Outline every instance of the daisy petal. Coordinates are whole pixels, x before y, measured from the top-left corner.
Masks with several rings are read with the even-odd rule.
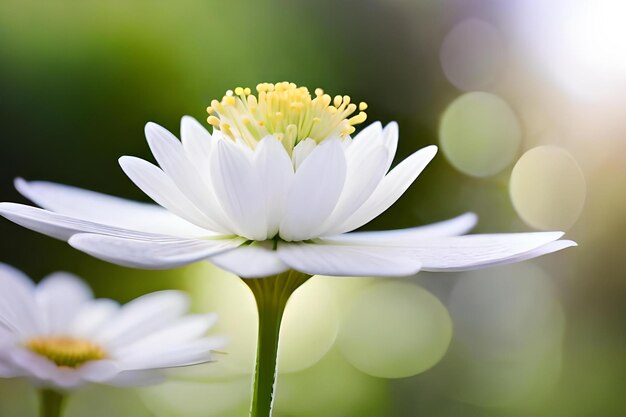
[[[108,299],[96,299],[87,304],[83,305],[72,321],[68,326],[69,331],[73,334],[85,337],[91,337],[111,318],[118,313],[120,306],[116,301]]]
[[[211,170],[216,193],[223,207],[233,221],[233,226],[238,235],[247,237],[252,240],[265,240],[267,236],[267,226],[265,204],[265,200],[262,189],[262,185],[255,171],[250,159],[233,144],[226,140],[220,140],[217,144],[217,148],[213,155]]]
[[[499,234],[489,235],[472,235],[430,240],[423,247],[417,248],[415,253],[424,263],[423,269],[427,271],[458,271],[475,269],[523,261],[577,245],[575,242],[567,240],[557,240],[564,234],[560,232],[537,232],[533,233]]]
[[[301,165],[304,161],[316,147],[316,142],[312,139],[308,138],[298,143],[294,148],[292,154],[294,169],[298,170]]]
[[[388,153],[387,148],[381,145],[372,149],[367,152],[346,152],[347,164],[347,168],[345,184],[336,206],[326,223],[326,228],[330,230],[341,224],[348,218],[368,199],[379,184],[387,171],[385,162],[388,158]],[[349,148],[350,149],[358,145],[358,143]]]
[[[43,317],[41,317],[39,310],[33,295],[34,291],[34,287],[30,279],[20,271],[6,264],[0,263],[0,327],[4,327],[10,331],[20,336],[27,336],[43,331]]]
[[[22,226],[58,239],[67,240],[75,234],[84,232],[136,239],[159,240],[179,239],[170,236],[160,235],[125,229],[84,220],[71,217],[30,206],[13,203],[0,203],[0,214],[10,220]]]
[[[134,355],[128,355],[121,359],[119,365],[126,370],[134,370],[177,367],[186,366],[207,362],[212,360],[212,354],[211,350],[223,346],[219,338],[204,338],[181,344],[155,346],[149,351],[144,350],[136,352]]]
[[[106,360],[91,361],[86,363],[79,368],[77,372],[84,380],[92,382],[104,382],[115,377],[120,372],[120,368],[114,361],[105,359]]]
[[[95,192],[65,185],[41,181],[28,182],[18,177],[15,181],[15,187],[19,192],[42,208],[62,214],[103,224],[140,231],[186,236],[201,236],[206,235],[206,231],[188,222],[157,205],[138,202]]]
[[[391,122],[387,124],[383,130],[383,141],[388,151],[388,158],[386,164],[386,171],[388,171],[391,166],[397,150],[398,140],[398,124],[395,122]]]
[[[284,147],[276,138],[270,136],[263,139],[257,146],[255,151],[254,164],[263,187],[263,192],[265,199],[265,203],[267,218],[267,232],[268,236],[274,236],[278,231],[279,225],[285,211],[286,197],[294,176],[294,170],[291,160]]]
[[[178,216],[196,225],[208,230],[219,231],[219,225],[210,219],[203,213],[181,192],[173,181],[158,167],[140,158],[124,156],[119,159],[119,163],[124,172],[135,185],[158,204]]]
[[[367,146],[373,142],[375,142],[382,137],[383,128],[381,122],[377,121],[370,124],[364,128],[353,138],[352,142],[351,147],[359,146],[362,145]]]
[[[217,314],[213,313],[208,314],[189,315],[177,320],[170,325],[162,329],[152,333],[138,340],[115,351],[115,356],[120,357],[131,356],[137,354],[141,355],[152,350],[156,346],[180,344],[181,345],[202,337],[206,335],[207,331],[214,325],[217,320]]]
[[[152,153],[163,171],[174,183],[181,192],[214,224],[213,230],[223,232],[231,228],[219,203],[216,199],[213,188],[210,183],[207,184],[187,157],[180,141],[166,129],[154,123],[147,123],[145,129],[146,137]]]
[[[210,133],[194,118],[190,116],[184,116],[181,121],[181,140],[183,148],[187,157],[195,166],[200,173],[209,166],[211,150],[213,139]]]
[[[42,310],[45,317],[46,327],[47,332],[54,334],[59,334],[66,330],[68,325],[74,318],[80,310],[82,306],[93,298],[92,290],[81,280],[77,277],[71,274],[63,272],[57,272],[47,276],[37,285],[35,295],[37,302]]]
[[[80,233],[71,237],[68,242],[73,247],[94,257],[123,266],[146,269],[166,269],[173,268],[203,260],[210,256],[239,246],[245,240],[240,238],[207,240],[185,239],[173,238],[161,241],[139,240],[131,238],[123,238],[98,234]]]
[[[421,262],[405,250],[396,248],[373,247],[327,243],[323,241],[313,243],[284,243],[278,245],[278,254],[282,261],[293,269],[313,275],[352,276],[380,276],[389,277],[413,275],[420,270]]]
[[[299,241],[309,239],[316,236],[320,232],[321,227],[336,205],[343,189],[346,175],[346,160],[339,140],[330,139],[323,142],[314,149],[296,172],[292,186],[287,197],[287,208],[283,219],[280,225],[280,237],[288,241]]]
[[[189,304],[188,295],[179,291],[167,290],[147,294],[133,300],[121,307],[118,314],[110,320],[107,323],[95,337],[99,341],[111,348],[122,346],[140,339],[155,331],[166,327],[180,317],[188,310]]]
[[[405,246],[409,246],[416,241],[432,238],[454,236],[462,235],[468,232],[476,225],[478,218],[474,213],[466,213],[455,218],[440,222],[412,228],[392,230],[378,231],[353,232],[336,236],[326,237],[323,240],[344,243],[378,245]]]
[[[437,150],[437,146],[429,146],[414,153],[399,164],[383,178],[376,189],[365,203],[357,210],[340,226],[325,233],[329,235],[344,233],[355,229],[367,223],[385,211],[405,192],[436,154]]]
[[[278,274],[289,269],[287,265],[283,263],[275,251],[255,245],[249,245],[247,246],[242,246],[230,251],[210,257],[209,261],[223,269],[233,273],[242,278],[260,278]]]

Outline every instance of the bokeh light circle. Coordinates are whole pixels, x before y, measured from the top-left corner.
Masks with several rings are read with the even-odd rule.
[[[563,149],[555,146],[547,145],[534,148],[526,152],[519,160],[513,169],[510,181],[510,194],[513,205],[521,218],[529,225],[537,229],[550,230],[566,230],[574,224],[580,215],[584,206],[586,195],[585,177],[577,162],[572,155]]]
[[[452,334],[452,322],[446,309],[435,296],[418,286],[410,283],[394,281],[385,281],[371,285],[355,295],[343,321],[338,340],[339,347],[346,360],[359,370],[373,376],[385,378],[399,378],[411,376],[424,372],[439,362],[448,348]]]
[[[452,29],[445,38],[441,46],[440,59],[443,71],[449,81],[456,87],[464,91],[483,90],[494,84],[503,65],[505,48],[501,37],[497,30],[490,24],[472,17],[461,22]]]
[[[483,177],[494,175],[501,171],[510,164],[517,153],[520,146],[522,137],[520,125],[515,114],[509,105],[502,99],[496,95],[484,92],[473,92],[464,94],[449,105],[442,116],[439,131],[440,142],[443,152],[453,166],[464,173],[472,176]]]

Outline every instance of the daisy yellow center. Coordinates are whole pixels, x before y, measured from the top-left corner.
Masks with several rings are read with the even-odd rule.
[[[314,98],[306,87],[298,87],[295,83],[281,82],[275,84],[263,83],[256,86],[257,95],[252,94],[252,89],[239,87],[228,91],[221,101],[213,100],[207,110],[209,114],[207,122],[232,139],[240,139],[253,149],[264,136],[273,135],[277,137],[289,152],[300,141],[309,138],[319,142],[331,136],[345,137],[356,131],[354,126],[365,121],[367,104],[363,102],[358,104],[352,103],[350,97],[346,95],[332,97],[319,88],[314,90]]]
[[[41,337],[30,339],[25,343],[25,347],[34,352],[49,359],[60,367],[77,368],[89,361],[101,360],[106,357],[105,351],[99,346],[89,341],[71,337],[60,336],[56,337]]]

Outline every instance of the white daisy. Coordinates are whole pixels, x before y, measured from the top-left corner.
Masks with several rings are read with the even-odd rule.
[[[90,290],[79,278],[64,272],[53,273],[36,286],[21,272],[5,264],[0,264],[0,378],[25,377],[32,379],[39,386],[63,390],[69,390],[90,383],[99,383],[122,386],[146,385],[161,381],[164,377],[163,369],[203,363],[211,360],[211,350],[222,346],[223,339],[204,335],[216,320],[216,314],[184,315],[188,309],[188,300],[185,294],[177,291],[160,291],[140,297],[123,306],[110,299],[94,299]]]
[[[0,214],[21,225],[56,238],[67,240],[72,246],[95,257],[121,265],[150,269],[164,269],[207,260],[244,278],[267,277],[292,269],[309,275],[362,276],[406,276],[421,271],[455,271],[520,261],[575,245],[573,241],[561,240],[562,232],[465,235],[476,223],[476,215],[469,213],[441,223],[401,230],[347,233],[368,223],[389,208],[406,190],[436,154],[437,148],[432,145],[417,151],[390,170],[398,142],[398,124],[373,123],[352,138],[355,125],[365,121],[365,103],[353,104],[348,96],[331,97],[316,89],[314,98],[306,88],[287,83],[257,85],[258,96],[252,95],[250,89],[237,88],[209,107],[212,134],[191,117],[181,119],[181,141],[163,127],[148,122],[145,131],[149,145],[159,166],[138,158],[125,156],[119,160],[123,170],[157,205],[136,202],[54,183],[16,181],[17,190],[44,209],[13,203],[0,203]]]

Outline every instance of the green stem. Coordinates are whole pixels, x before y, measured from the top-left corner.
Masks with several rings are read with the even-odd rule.
[[[256,366],[250,417],[271,417],[277,369],[277,355],[278,351],[280,327],[285,307],[291,295],[298,287],[308,280],[311,276],[294,271],[290,271],[263,279],[244,279],[245,283],[249,286],[256,300],[259,319]]]
[[[65,403],[65,395],[57,391],[50,389],[40,389],[40,417],[60,417],[63,415],[63,411]]]

